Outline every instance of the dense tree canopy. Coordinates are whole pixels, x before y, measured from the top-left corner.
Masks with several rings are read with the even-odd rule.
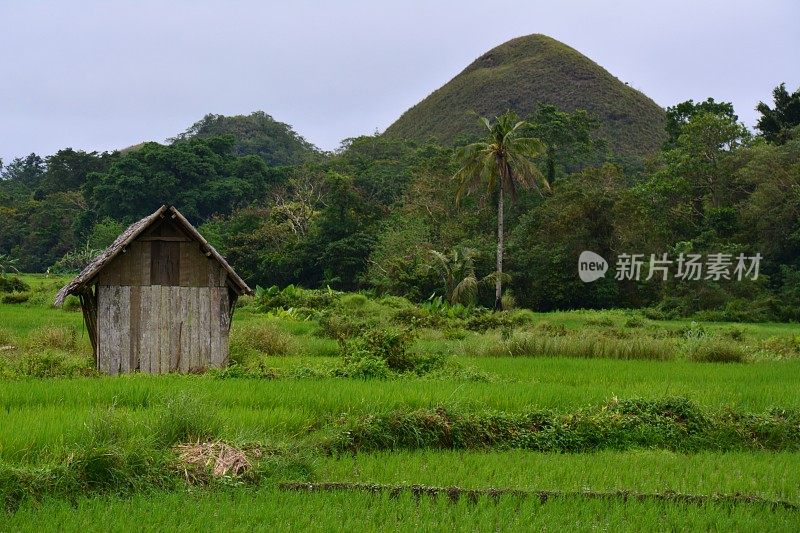
[[[776,144],[783,144],[791,138],[793,130],[800,125],[800,87],[790,95],[783,82],[773,90],[774,108],[770,108],[767,104],[760,101],[756,108],[761,114],[756,126],[767,141]]]
[[[202,139],[230,135],[234,140],[232,151],[234,155],[258,155],[270,166],[282,166],[299,164],[318,155],[316,148],[293,130],[291,126],[277,121],[262,111],[257,111],[247,115],[228,116],[208,114],[172,140],[174,143],[196,138]]]
[[[375,135],[347,139],[335,153],[320,154],[286,140],[286,127],[259,113],[245,117],[207,117],[171,144],[146,143],[123,152],[101,153],[65,149],[48,156],[33,154],[5,162],[0,171],[0,253],[12,258],[22,271],[43,271],[58,263],[59,268],[76,268],[85,255],[108,244],[126,225],[168,202],[180,208],[251,284],[365,289],[424,301],[434,293],[455,302],[495,306],[496,292],[482,281],[496,271],[498,191],[466,197],[457,206],[459,160],[454,153],[468,149]],[[778,86],[774,107],[758,106],[764,117],[756,137],[740,124],[731,104],[712,100],[680,103],[668,109],[667,144],[643,162],[621,165],[619,155],[606,148],[588,113],[540,105],[520,137],[539,139],[545,152],[526,169],[555,177],[550,195],[519,187],[515,202],[504,205],[507,253],[503,286],[518,304],[537,309],[647,306],[666,316],[691,315],[730,320],[800,319],[800,137],[793,116],[797,96]],[[761,253],[763,260],[758,281],[699,280],[695,282],[615,280],[611,275],[588,285],[579,280],[576,269],[578,254],[587,249],[611,260],[620,253],[659,254]],[[469,291],[456,298],[453,291],[464,279]]]
[[[549,183],[554,183],[558,175],[575,169],[576,164],[587,161],[593,153],[604,149],[606,143],[601,139],[594,138],[599,123],[584,110],[580,110],[570,113],[559,110],[556,106],[547,104],[539,107],[535,113],[527,122],[526,136],[539,139],[545,146],[546,177]]]
[[[666,143],[667,148],[671,148],[675,146],[684,126],[696,115],[700,113],[707,113],[726,116],[734,122],[738,120],[732,104],[728,102],[716,102],[713,98],[709,98],[705,101],[696,103],[691,99],[667,108],[667,114],[666,129],[668,136]]]
[[[229,213],[234,207],[248,203],[253,197],[264,194],[268,183],[277,177],[261,159],[255,156],[236,157],[232,153],[234,138],[229,136],[206,139],[195,139],[167,146],[156,143],[147,143],[137,150],[126,153],[113,162],[106,171],[89,174],[84,189],[87,201],[98,217],[112,217],[129,221],[140,218],[165,203],[175,205],[192,221],[203,220],[217,213]]]

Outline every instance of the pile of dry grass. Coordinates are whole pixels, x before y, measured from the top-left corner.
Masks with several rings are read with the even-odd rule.
[[[249,471],[252,465],[245,452],[224,442],[213,442],[199,443],[182,444],[175,446],[179,462],[183,470],[186,480],[191,483],[206,480],[209,474],[215,477],[240,477]],[[261,455],[259,450],[255,449],[248,452],[256,458]]]

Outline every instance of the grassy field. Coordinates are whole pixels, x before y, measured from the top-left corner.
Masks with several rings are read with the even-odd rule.
[[[402,302],[341,295],[311,312],[298,312],[304,305],[273,309],[248,299],[235,315],[231,354],[236,364],[230,370],[197,375],[103,377],[95,375],[80,312],[50,308],[53,293],[65,279],[24,276],[31,287],[28,302],[0,306],[0,438],[0,530],[214,530],[290,529],[493,530],[497,529],[644,530],[682,529],[795,530],[800,518],[800,360],[797,347],[800,330],[795,324],[737,324],[648,321],[634,311],[515,312],[498,322],[489,315],[446,317]],[[475,500],[347,490],[308,493],[281,489],[284,481],[361,483],[403,487],[418,485],[472,489],[497,488],[570,493],[560,497],[482,496]],[[240,474],[212,475],[213,456],[197,467],[179,452],[184,443],[227,443],[249,464]],[[414,325],[401,345],[406,369],[387,367],[379,356],[385,347],[364,331],[409,329],[401,319],[410,316]],[[690,503],[671,497],[676,493],[700,496],[745,495],[754,501]],[[592,499],[584,494],[620,492],[659,497]],[[734,355],[733,362],[712,362],[698,353]],[[349,340],[336,341],[334,333],[349,329]]]
[[[6,527],[13,531],[72,530],[95,531],[248,531],[263,529],[274,531],[310,530],[315,531],[488,531],[505,530],[618,531],[709,530],[732,531],[796,531],[797,512],[722,505],[693,506],[631,501],[587,501],[571,499],[552,500],[543,504],[534,499],[522,500],[504,496],[497,501],[485,497],[473,503],[464,500],[454,503],[442,498],[417,500],[412,497],[345,493],[305,494],[288,493],[266,488],[230,490],[214,492],[139,494],[127,499],[109,498],[79,499],[75,504],[53,501],[38,507],[26,506],[9,519]]]

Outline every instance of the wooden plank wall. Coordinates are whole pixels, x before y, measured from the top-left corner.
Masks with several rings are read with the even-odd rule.
[[[161,285],[191,287],[225,286],[227,272],[213,259],[205,255],[196,241],[186,242],[137,241],[128,246],[127,250],[116,257],[98,275],[98,284],[108,286],[142,286]]]
[[[136,241],[104,268],[98,278],[97,296],[98,350],[98,370],[112,375],[136,371],[145,373],[198,372],[211,367],[222,367],[228,363],[229,297],[225,270],[214,260],[202,253],[199,243],[192,241],[161,241],[148,239]]]
[[[223,367],[228,361],[228,289],[216,287],[182,287],[153,285],[149,287],[100,286],[98,293],[98,323],[99,327],[98,362],[100,372],[114,375],[138,370],[144,373],[197,372],[213,367]]]

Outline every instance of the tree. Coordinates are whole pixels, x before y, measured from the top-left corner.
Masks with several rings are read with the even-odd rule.
[[[456,198],[458,204],[462,195],[474,192],[485,185],[487,192],[497,197],[497,245],[495,295],[495,310],[501,309],[504,241],[504,197],[508,193],[512,200],[516,200],[518,190],[523,189],[534,188],[541,191],[540,186],[548,190],[550,185],[531,160],[546,152],[543,143],[538,139],[521,135],[528,123],[519,119],[514,112],[508,112],[496,118],[493,123],[483,117],[479,118],[487,130],[485,140],[467,145],[459,149],[456,154],[461,166],[454,177],[459,183],[459,188]]]
[[[509,257],[508,268],[513,277],[513,290],[520,305],[541,311],[568,308],[602,308],[629,304],[619,290],[620,284],[614,280],[613,272],[593,283],[583,283],[577,275],[576,267],[580,253],[589,249],[610,261],[612,270],[614,253],[619,250],[639,250],[637,242],[633,249],[619,243],[625,232],[634,230],[637,236],[650,228],[647,222],[639,223],[638,210],[633,206],[620,204],[629,185],[620,167],[607,163],[599,168],[591,167],[566,177],[553,185],[554,193],[546,198],[534,209],[527,210],[520,218],[508,238]]]
[[[46,169],[45,161],[34,152],[23,158],[16,158],[10,163],[4,167],[0,179],[15,182],[31,190],[35,189],[39,184],[43,177]]]
[[[577,110],[572,113],[561,111],[555,106],[550,104],[539,107],[534,115],[528,120],[529,126],[524,133],[528,136],[540,139],[545,147],[546,176],[549,183],[554,184],[558,167],[564,166],[569,158],[588,154],[604,143],[592,139],[592,132],[598,128],[598,123],[584,110]]]
[[[786,89],[784,82],[773,90],[774,109],[761,101],[755,108],[762,115],[755,126],[769,143],[776,144],[785,144],[791,137],[791,131],[800,124],[800,88],[790,95]]]
[[[716,102],[713,98],[709,97],[705,101],[696,103],[691,99],[667,108],[666,115],[667,118],[666,127],[668,138],[665,144],[665,148],[673,148],[677,145],[678,139],[684,126],[696,115],[702,113],[709,113],[715,115],[721,115],[730,118],[732,122],[738,121],[738,116],[736,115],[732,104],[728,102]]]
[[[14,272],[19,273],[19,271],[16,266],[18,263],[18,259],[13,258],[9,255],[0,253],[0,277],[5,277],[6,273],[13,270]]]
[[[667,153],[667,159],[672,162],[677,175],[687,178],[694,188],[702,194],[703,198],[709,199],[713,209],[722,207],[729,192],[727,172],[722,163],[725,156],[747,141],[751,136],[746,127],[727,114],[701,112],[694,115],[681,129],[676,148]]]
[[[119,156],[106,153],[100,155],[95,152],[88,153],[80,150],[76,151],[71,148],[65,148],[45,158],[46,166],[46,171],[42,177],[36,192],[38,198],[57,192],[63,192],[71,190],[78,190],[86,180],[89,173],[106,171],[112,160]]]
[[[355,185],[353,177],[330,171],[325,180],[325,205],[314,223],[314,234],[310,240],[308,250],[313,258],[315,268],[318,282],[334,285],[345,290],[354,290],[358,285],[360,277],[367,265],[367,259],[375,243],[375,238],[369,233],[369,224],[374,221],[377,213],[373,211],[374,207],[364,200],[362,193]]]

